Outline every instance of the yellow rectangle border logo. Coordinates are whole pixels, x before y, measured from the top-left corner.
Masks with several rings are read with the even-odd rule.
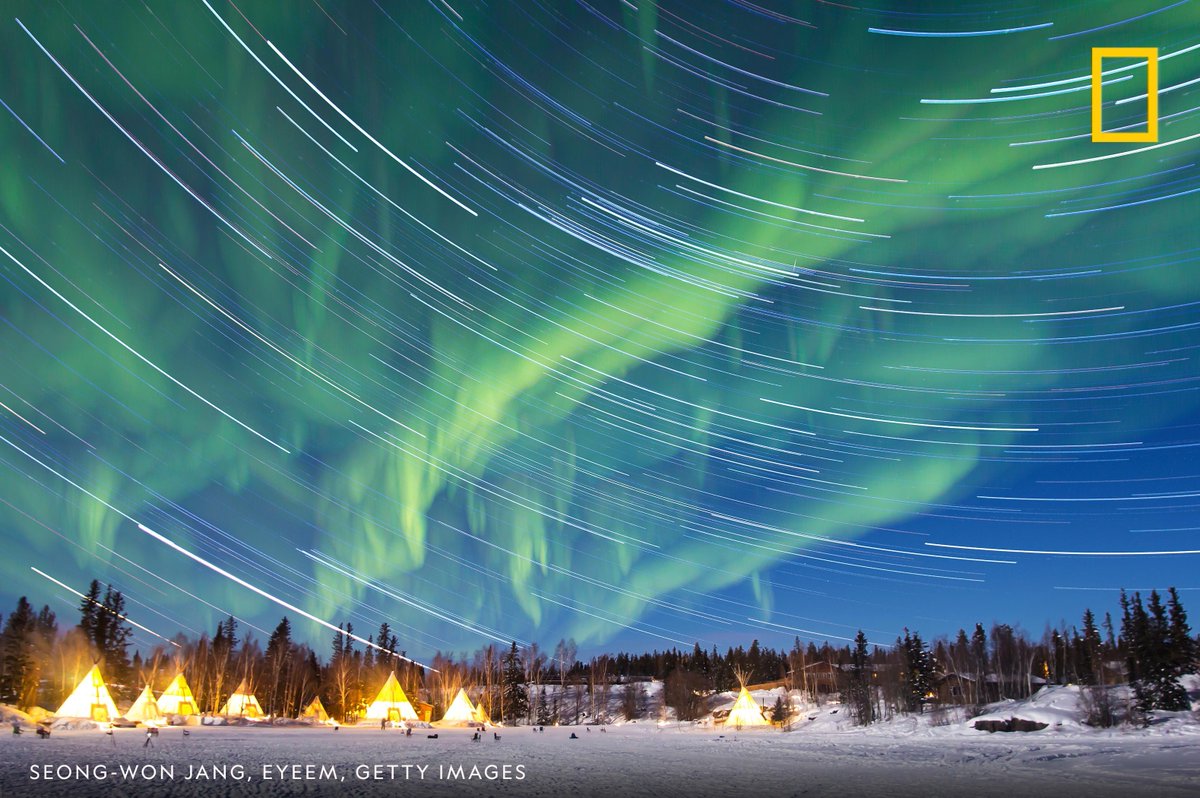
[[[1092,142],[1158,142],[1158,47],[1092,47],[1091,79],[1092,128],[1091,135]],[[1145,58],[1147,62],[1147,126],[1143,132],[1107,132],[1103,130],[1102,109],[1102,88],[1103,62],[1105,58]]]

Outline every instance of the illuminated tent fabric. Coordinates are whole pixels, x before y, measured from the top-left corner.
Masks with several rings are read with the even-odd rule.
[[[735,726],[740,728],[758,726],[769,726],[770,722],[765,718],[762,710],[756,703],[747,690],[743,687],[725,722],[726,727]]]
[[[263,717],[263,710],[253,693],[249,691],[246,681],[243,680],[221,709],[218,714],[237,717],[256,718]]]
[[[146,685],[134,703],[125,715],[126,719],[134,721],[151,722],[161,720],[162,714],[150,686]]]
[[[86,718],[100,722],[111,722],[119,717],[119,713],[105,684],[97,665],[93,665],[55,714],[59,717]]]
[[[301,718],[314,720],[319,723],[324,723],[330,718],[323,705],[319,696],[317,696],[307,706],[301,714]]]
[[[369,720],[386,720],[394,722],[405,720],[418,721],[418,715],[392,672],[374,700],[368,707],[365,718]]]
[[[182,672],[179,672],[163,693],[159,696],[157,701],[159,709],[164,715],[190,715],[197,714],[196,701]]]
[[[479,720],[479,712],[470,700],[465,690],[460,688],[454,699],[445,712],[440,724],[449,725],[471,725],[487,722]]]
[[[475,721],[483,725],[488,725],[492,723],[487,712],[481,704],[475,704]]]

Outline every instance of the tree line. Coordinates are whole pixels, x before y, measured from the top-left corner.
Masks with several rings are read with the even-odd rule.
[[[99,664],[116,700],[128,702],[147,684],[160,691],[182,669],[202,711],[215,714],[238,685],[247,684],[269,716],[296,717],[317,696],[331,715],[345,723],[359,718],[391,672],[411,700],[428,702],[439,718],[461,687],[468,687],[489,717],[509,723],[550,724],[663,715],[668,708],[678,720],[694,720],[708,713],[710,696],[746,685],[782,687],[808,704],[839,699],[860,724],[953,704],[977,708],[1002,698],[1026,698],[1044,684],[1083,684],[1090,719],[1098,725],[1146,721],[1152,711],[1189,708],[1178,676],[1196,671],[1200,643],[1194,638],[1178,592],[1120,595],[1118,624],[1108,612],[1101,623],[1088,608],[1077,625],[1060,624],[1035,641],[1018,627],[998,622],[927,642],[918,631],[908,629],[890,645],[872,645],[862,631],[847,645],[794,641],[789,649],[773,649],[754,640],[748,647],[672,649],[578,657],[575,641],[562,639],[552,648],[489,645],[468,656],[436,652],[428,670],[408,660],[386,621],[360,644],[352,624],[340,625],[324,658],[306,643],[294,639],[290,619],[283,617],[263,645],[230,617],[219,622],[212,634],[178,635],[169,643],[130,653],[132,636],[121,591],[93,580],[79,605],[79,622],[63,630],[47,605],[37,612],[24,596],[0,626],[0,703],[55,709],[93,662]],[[781,722],[791,716],[792,708],[782,696],[771,714]],[[660,694],[651,695],[645,686],[650,680],[664,683]],[[1128,699],[1122,702],[1113,688],[1128,683]]]

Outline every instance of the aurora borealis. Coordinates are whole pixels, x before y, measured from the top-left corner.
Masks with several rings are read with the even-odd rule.
[[[838,640],[861,626],[882,643],[916,621],[940,632],[1005,615],[1038,629],[1079,607],[1081,590],[1196,584],[1199,306],[1200,7],[1190,2],[891,4],[872,10],[834,4],[670,3],[188,2],[7,3],[1,24],[0,141],[0,539],[7,545],[3,599],[57,593],[32,567],[80,588],[93,576],[123,589],[133,619],[163,634],[206,629],[227,612],[263,628],[284,610],[181,553],[179,548],[319,618],[368,630],[388,619],[410,654],[572,636],[586,647],[618,638],[655,646],[795,636]],[[1101,46],[1159,47],[1160,143],[1096,144],[1090,138],[1090,49]],[[1106,64],[1104,126],[1135,129],[1146,120],[1144,63]]]

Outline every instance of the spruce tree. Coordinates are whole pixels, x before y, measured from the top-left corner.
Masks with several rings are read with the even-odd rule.
[[[932,688],[934,665],[932,657],[918,633],[910,633],[906,627],[902,647],[905,671],[904,676],[905,691],[904,696],[905,704],[907,712],[921,712],[924,704]]]
[[[1196,642],[1193,638],[1186,614],[1175,587],[1170,587],[1168,593],[1169,630],[1168,635],[1172,666],[1177,676],[1196,672],[1197,662],[1197,653]]]
[[[847,703],[857,723],[863,726],[871,724],[874,719],[871,691],[871,658],[868,649],[868,641],[863,631],[859,630],[855,640],[855,646],[851,654],[851,667],[847,692]]]
[[[548,725],[553,723],[553,717],[550,710],[551,709],[546,696],[546,687],[543,685],[540,689],[537,711],[535,722],[540,726]]]
[[[977,623],[971,637],[970,649],[972,662],[977,679],[982,682],[988,671],[987,634],[981,623]]]
[[[787,722],[789,714],[789,710],[782,696],[778,696],[771,712],[771,722],[782,726]]]
[[[1083,617],[1083,634],[1079,639],[1080,655],[1077,659],[1077,670],[1080,683],[1086,685],[1093,685],[1099,682],[1103,666],[1101,649],[1102,643],[1099,631],[1096,625],[1095,617],[1090,609],[1085,609]]]
[[[264,710],[270,715],[291,714],[293,707],[285,707],[284,694],[284,675],[293,652],[290,622],[285,615],[281,620],[269,638],[265,653],[265,670],[268,680]]]
[[[377,660],[380,665],[385,665],[389,668],[391,667],[397,650],[398,640],[396,635],[392,633],[389,625],[386,621],[380,624],[378,632],[375,636],[375,642],[378,647],[389,653],[377,652]]]
[[[97,617],[97,628],[103,628],[103,637],[97,640],[98,653],[101,658],[106,678],[113,684],[125,685],[129,690],[129,668],[128,647],[132,638],[133,631],[126,621],[125,600],[121,592],[109,585],[106,590],[100,611]]]
[[[524,680],[524,674],[516,642],[513,641],[509,652],[505,655],[502,687],[503,691],[503,710],[505,721],[511,725],[516,725],[520,719],[527,716],[529,709],[529,702],[527,689]]]
[[[1172,644],[1171,630],[1166,610],[1157,591],[1152,591],[1147,605],[1149,622],[1146,649],[1150,658],[1146,668],[1146,676],[1151,702],[1150,708],[1172,711],[1186,711],[1191,707],[1186,692],[1177,679],[1180,674]]]
[[[29,707],[35,703],[40,679],[40,664],[35,655],[35,644],[37,629],[37,620],[33,610],[25,596],[18,599],[16,608],[7,618],[0,636],[0,703],[8,703],[21,707]]]
[[[78,625],[86,640],[93,644],[96,640],[97,620],[99,615],[102,611],[100,601],[100,584],[98,580],[92,579],[87,592],[82,600],[79,608],[81,617]]]
[[[1186,710],[1189,706],[1186,692],[1178,682],[1178,673],[1172,648],[1171,630],[1166,611],[1156,590],[1152,591],[1145,607],[1138,592],[1130,600],[1122,590],[1121,601],[1123,615],[1122,640],[1127,646],[1127,667],[1135,701],[1136,721],[1148,722],[1147,713],[1156,709],[1170,711]]]

